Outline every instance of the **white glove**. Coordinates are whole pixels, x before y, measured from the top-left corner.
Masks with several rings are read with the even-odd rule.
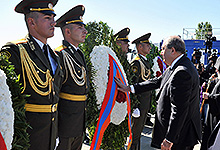
[[[136,110],[135,108],[132,114],[133,117],[136,118],[140,117],[140,111],[137,107]]]

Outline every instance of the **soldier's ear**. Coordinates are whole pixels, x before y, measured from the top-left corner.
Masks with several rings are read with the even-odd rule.
[[[66,28],[65,31],[66,35],[70,35],[71,33],[71,32],[69,28]]]
[[[28,18],[28,25],[30,26],[34,26],[35,24],[35,22],[33,18]]]

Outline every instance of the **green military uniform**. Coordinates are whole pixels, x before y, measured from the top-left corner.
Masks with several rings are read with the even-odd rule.
[[[58,131],[59,140],[60,142],[57,148],[57,150],[69,149],[73,149],[77,150],[81,148],[83,140],[83,134],[85,131],[85,114],[87,94],[89,90],[89,85],[87,68],[85,59],[84,55],[80,49],[75,47],[67,41],[63,40],[63,45],[59,46],[56,50],[61,59],[61,62],[64,73],[64,82],[63,82],[60,94],[60,99],[58,107],[59,116]],[[84,6],[80,5],[73,8],[57,20],[57,26],[62,27],[66,25],[66,23],[74,23],[83,24],[81,18],[84,13]]]
[[[59,57],[49,48],[50,52],[57,64],[57,67],[54,75],[51,75],[52,70],[47,68],[50,68],[49,63],[42,50],[30,34],[25,39],[19,40],[13,43],[8,43],[2,47],[1,51],[1,55],[6,55],[9,57],[9,61],[15,66],[15,70],[18,76],[20,74],[21,79],[19,80],[24,88],[22,92],[31,96],[26,98],[27,104],[25,105],[27,121],[30,124],[31,128],[28,128],[27,132],[29,133],[30,137],[30,150],[52,150],[55,145],[55,141],[57,134],[57,106],[59,98],[59,91],[61,86],[63,73],[60,67]]]
[[[131,147],[131,150],[140,150],[140,141],[141,133],[143,129],[147,115],[148,112],[150,108],[151,96],[151,91],[148,91],[137,95],[138,97],[139,104],[137,107],[140,111],[140,117],[136,118],[133,117],[133,123],[132,127],[133,139]],[[135,75],[132,80],[133,80],[134,83],[139,83],[147,80],[150,79],[151,75],[150,66],[151,68],[150,63],[146,58],[145,56],[138,54],[137,54],[135,58],[131,61],[131,68],[132,70]],[[149,40],[150,35],[148,34],[138,38],[131,43],[133,43],[137,44],[138,43],[149,43],[148,38]]]
[[[30,136],[30,150],[54,150],[57,134],[57,126],[58,122],[57,115],[57,106],[59,98],[59,91],[61,86],[63,73],[61,69],[60,64],[59,58],[47,44],[47,50],[50,54],[50,57],[53,61],[53,71],[48,60],[40,46],[34,38],[29,34],[23,39],[12,42],[10,42],[3,46],[1,50],[1,55],[6,55],[15,67],[15,71],[20,77],[20,81],[23,87],[22,93],[30,96],[26,98],[27,103],[25,105],[27,122],[31,125],[27,130]],[[57,0],[49,0],[43,1],[37,0],[21,1],[16,7],[14,11],[21,13],[27,14],[31,11],[35,11],[50,14],[55,14],[52,8],[57,2]]]
[[[71,44],[64,40],[63,45],[57,48],[57,54],[60,56],[61,60],[61,64],[63,68],[64,74],[64,82],[63,82],[60,94],[60,99],[58,108],[59,112],[59,136],[70,137],[74,137],[81,136],[84,130],[85,117],[85,105],[86,95],[88,92],[89,88],[89,84],[87,75],[87,71],[85,59],[83,54],[80,49],[76,50]],[[77,78],[80,77],[82,78]]]

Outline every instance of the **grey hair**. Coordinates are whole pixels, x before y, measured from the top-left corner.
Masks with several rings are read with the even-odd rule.
[[[171,49],[172,47],[175,48],[176,51],[178,52],[178,51],[182,53],[183,54],[187,53],[186,52],[185,47],[185,42],[178,36],[172,36],[169,38],[168,39],[166,42],[166,45],[168,49]]]

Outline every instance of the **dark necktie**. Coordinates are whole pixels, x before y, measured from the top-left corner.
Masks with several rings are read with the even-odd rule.
[[[51,63],[50,62],[48,54],[47,46],[48,45],[44,44],[43,48],[46,59],[47,58],[50,68],[48,68],[52,71]]]
[[[44,53],[48,61],[49,62],[50,62],[49,59],[48,54],[47,45],[45,43],[43,47]]]

